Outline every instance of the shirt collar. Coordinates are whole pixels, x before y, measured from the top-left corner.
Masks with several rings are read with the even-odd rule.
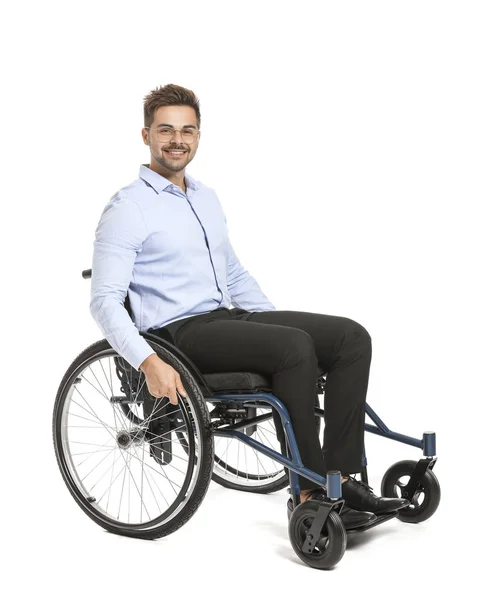
[[[171,181],[149,168],[149,164],[140,164],[139,177],[148,183],[158,194],[165,190],[169,186],[175,185]],[[199,186],[196,180],[195,180],[186,173],[185,174],[185,182],[187,187],[193,190],[197,190]]]

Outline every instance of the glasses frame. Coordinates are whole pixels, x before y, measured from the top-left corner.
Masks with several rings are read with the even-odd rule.
[[[166,141],[171,141],[173,138],[176,131],[180,131],[181,138],[184,143],[192,144],[196,142],[200,133],[201,129],[195,130],[196,136],[197,136],[193,142],[190,142],[184,141],[183,136],[181,132],[183,128],[172,128],[173,130],[173,136]],[[157,135],[159,132],[156,128],[152,128],[145,125],[144,129],[149,130],[155,131]],[[161,142],[159,139],[160,143],[164,143],[166,142]]]

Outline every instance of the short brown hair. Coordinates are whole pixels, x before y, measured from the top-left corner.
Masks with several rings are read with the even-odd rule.
[[[163,87],[161,86],[153,90],[144,97],[144,126],[149,128],[152,124],[156,110],[162,106],[175,105],[184,105],[192,107],[195,111],[196,115],[198,129],[200,129],[200,110],[199,101],[193,91],[175,84],[168,84]]]

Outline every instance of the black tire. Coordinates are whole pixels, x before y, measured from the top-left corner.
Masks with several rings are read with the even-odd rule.
[[[72,458],[66,450],[62,423],[65,404],[69,394],[73,393],[75,384],[81,381],[79,374],[96,361],[118,355],[106,340],[98,341],[87,348],[73,361],[63,378],[57,392],[53,415],[53,441],[57,462],[64,480],[72,496],[84,512],[96,523],[108,531],[116,534],[146,539],[155,539],[171,534],[184,525],[193,515],[203,500],[210,484],[213,461],[213,438],[211,432],[208,410],[200,388],[185,366],[172,354],[164,348],[147,339],[148,343],[161,359],[172,366],[180,375],[184,387],[188,395],[188,399],[179,398],[180,411],[189,428],[194,434],[187,437],[194,460],[188,462],[188,470],[186,474],[182,471],[184,479],[181,489],[171,505],[158,517],[139,524],[123,522],[113,518],[93,501],[87,494],[73,472]],[[194,437],[198,437],[198,457],[195,453]],[[142,512],[143,499],[141,494],[141,516]]]
[[[307,533],[313,519],[321,503],[315,500],[308,500],[301,503],[293,510],[288,526],[290,542],[297,556],[306,564],[316,569],[329,569],[336,565],[342,558],[345,552],[347,544],[347,534],[339,514],[335,511],[330,512],[322,529],[321,536],[311,554],[303,551],[302,547],[306,539]]]
[[[415,523],[423,522],[432,516],[437,509],[440,501],[441,494],[439,481],[431,469],[427,469],[420,482],[413,498],[413,503],[409,506],[398,511],[397,518],[404,522]],[[401,489],[406,486],[407,482],[403,483],[399,481],[401,477],[406,477],[410,478],[417,463],[416,461],[410,460],[405,460],[396,463],[387,470],[384,475],[381,484],[381,495],[385,497],[390,497],[397,498],[402,497],[401,493]],[[419,504],[418,499],[423,494],[422,500]]]

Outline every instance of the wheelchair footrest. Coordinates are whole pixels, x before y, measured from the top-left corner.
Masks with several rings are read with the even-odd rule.
[[[363,525],[354,529],[348,529],[347,534],[351,533],[362,532],[372,528],[394,518],[398,515],[398,511],[393,512],[381,515],[377,515],[377,519],[374,522]]]

